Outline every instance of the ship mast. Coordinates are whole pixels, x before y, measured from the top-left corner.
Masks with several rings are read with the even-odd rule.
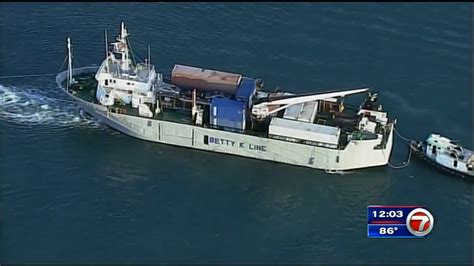
[[[107,39],[107,29],[104,30],[105,44],[105,54],[107,58],[108,56],[108,46],[107,42],[108,44]]]
[[[148,73],[150,71],[151,61],[150,49],[150,45],[148,45]]]
[[[107,30],[106,28],[104,33],[105,37],[105,47],[106,63],[106,67],[107,71],[109,71],[108,56],[109,56],[108,51],[108,45],[107,34]]]
[[[68,74],[67,79],[68,87],[72,84],[74,83],[73,75],[72,62],[72,53],[71,46],[72,48],[71,42],[69,36],[67,39],[68,58]]]
[[[119,37],[117,41],[119,41],[120,48],[120,52],[122,56],[122,68],[124,71],[128,71],[129,69],[129,54],[127,41],[128,33],[123,22],[121,24],[121,32]]]

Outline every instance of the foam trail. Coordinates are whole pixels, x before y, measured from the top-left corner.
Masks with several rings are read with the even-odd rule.
[[[58,97],[54,97],[49,90],[41,90],[30,87],[24,87],[6,86],[0,85],[0,119],[7,122],[22,125],[47,125],[63,127],[64,126],[87,125],[99,128],[98,124],[82,118],[78,115],[77,106],[73,101],[66,100],[62,100]]]

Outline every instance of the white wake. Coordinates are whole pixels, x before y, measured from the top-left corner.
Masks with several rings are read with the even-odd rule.
[[[58,94],[57,95],[49,90],[41,90],[33,87],[23,86],[21,87],[0,85],[0,120],[15,124],[28,125],[49,125],[58,126],[87,125],[98,126],[94,122],[81,118],[77,109],[77,105],[71,100],[65,99]]]

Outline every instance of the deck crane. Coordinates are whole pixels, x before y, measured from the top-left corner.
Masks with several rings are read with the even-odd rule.
[[[276,100],[265,102],[260,103],[253,106],[252,110],[252,114],[256,119],[261,120],[273,114],[294,105],[318,100],[322,100],[340,97],[343,97],[347,95],[355,94],[365,92],[369,90],[369,88],[359,88],[350,90],[340,91],[325,93],[307,94],[302,96],[298,96],[292,95],[280,97]],[[269,108],[272,106],[277,108]]]

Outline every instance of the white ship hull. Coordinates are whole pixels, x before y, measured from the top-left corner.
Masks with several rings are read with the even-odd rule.
[[[374,149],[381,141],[380,139],[368,140],[351,140],[344,150],[333,149],[256,136],[172,122],[109,112],[106,107],[85,101],[66,92],[79,103],[81,109],[96,118],[101,122],[127,135],[141,139],[155,142],[203,150],[283,163],[331,171],[341,171],[387,165],[391,154],[393,141],[393,127],[392,125],[385,149]],[[58,75],[56,79],[58,85],[61,89],[65,90],[61,84],[66,78],[66,71]],[[91,68],[74,69],[75,74],[91,70]]]

